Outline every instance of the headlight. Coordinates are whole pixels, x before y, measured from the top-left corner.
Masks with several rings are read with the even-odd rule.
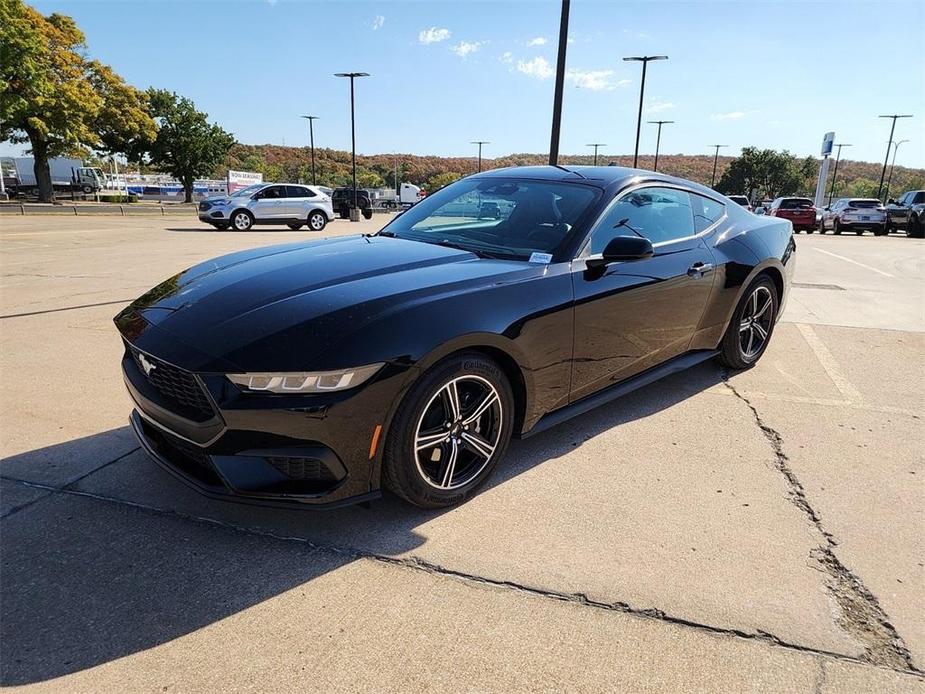
[[[300,393],[315,393],[345,390],[359,385],[371,378],[383,365],[382,362],[365,366],[325,372],[270,372],[235,374],[226,374],[227,379],[249,392],[267,392],[293,394]]]

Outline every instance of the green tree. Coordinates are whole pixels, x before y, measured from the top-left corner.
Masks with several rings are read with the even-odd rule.
[[[786,150],[780,152],[770,149],[760,149],[753,147],[745,147],[738,158],[734,159],[725,170],[716,188],[719,192],[727,194],[747,194],[751,200],[757,196],[771,198],[805,192],[807,181],[815,175],[816,163],[811,156],[799,162]]]
[[[234,143],[234,137],[217,125],[208,123],[208,115],[197,110],[190,99],[165,90],[149,89],[148,94],[151,114],[159,126],[157,136],[150,149],[151,163],[162,168],[179,180],[184,188],[186,202],[192,202],[193,183],[196,178],[209,175],[221,165]]]
[[[71,18],[57,13],[45,16],[18,0],[0,0],[0,139],[29,143],[35,160],[34,171],[41,201],[52,201],[54,197],[48,162],[53,157],[79,152],[87,148],[128,154],[135,150],[139,141],[154,137],[155,125],[143,107],[145,97],[127,84],[107,66],[85,58],[85,37]]]
[[[446,186],[460,179],[461,175],[455,172],[442,172],[431,177],[426,184],[426,190],[430,193],[438,189]]]

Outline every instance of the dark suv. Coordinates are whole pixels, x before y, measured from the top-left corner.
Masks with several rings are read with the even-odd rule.
[[[339,215],[341,219],[348,219],[350,210],[354,204],[354,189],[349,187],[335,188],[332,194],[332,206],[335,213]],[[372,216],[372,204],[370,195],[368,191],[363,189],[356,189],[356,206],[362,213],[365,219],[370,219]]]
[[[908,236],[915,238],[923,238],[925,230],[925,190],[915,190],[904,193],[898,200],[891,199],[886,209],[887,215],[887,230],[905,229]]]

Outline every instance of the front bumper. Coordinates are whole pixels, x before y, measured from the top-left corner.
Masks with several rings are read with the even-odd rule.
[[[200,220],[207,223],[224,222],[228,222],[230,218],[229,218],[227,209],[223,208],[210,208],[212,209],[205,210],[199,209],[198,216]]]
[[[201,374],[184,371],[127,343],[122,365],[126,388],[135,405],[130,424],[145,451],[161,466],[188,485],[210,497],[255,504],[329,508],[365,501],[379,496],[379,475],[385,431],[404,371],[384,369],[385,375],[358,389],[314,396],[245,395],[220,374]],[[139,367],[138,353],[157,365],[151,373],[176,369],[184,374],[186,392],[198,385],[205,397],[198,409],[180,403]],[[176,380],[167,384],[175,389]]]

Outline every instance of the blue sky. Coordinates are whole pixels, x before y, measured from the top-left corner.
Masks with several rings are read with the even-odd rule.
[[[484,156],[548,151],[559,2],[309,2],[256,0],[249,2],[34,2],[41,12],[71,14],[88,36],[89,51],[138,87],[159,86],[188,96],[244,143],[308,144],[304,113],[316,114],[316,145],[350,149],[348,82],[331,76],[338,71],[367,71],[373,76],[357,82],[357,151],[472,156],[471,140],[489,140]],[[623,55],[668,54],[669,61],[649,64],[644,120],[675,120],[662,131],[662,153],[708,153],[713,142],[732,145],[722,153],[735,155],[743,145],[786,148],[800,155],[817,154],[824,131],[836,130],[836,141],[853,143],[845,158],[882,162],[890,124],[876,117],[882,113],[913,113],[917,118],[900,121],[895,139],[911,139],[899,149],[897,164],[925,167],[925,63],[920,56],[925,3],[643,2],[572,0],[561,153],[587,152],[586,142],[605,142],[604,154],[632,153],[639,84],[639,64],[621,62]],[[655,126],[643,124],[642,152],[654,152]],[[4,155],[15,149],[2,144]]]

